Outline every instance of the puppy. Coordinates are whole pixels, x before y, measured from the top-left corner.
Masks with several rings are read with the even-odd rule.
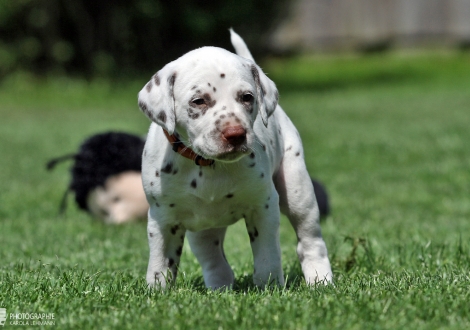
[[[234,274],[224,255],[223,244],[227,226],[244,219],[251,244],[254,260],[253,282],[261,287],[275,283],[284,285],[279,238],[280,211],[288,217],[298,237],[297,252],[305,279],[308,284],[319,282],[328,283],[333,280],[326,246],[321,235],[318,207],[311,180],[306,168],[300,136],[293,124],[278,104],[278,92],[275,85],[255,63],[242,38],[231,30],[231,41],[238,55],[217,47],[205,47],[194,50],[168,64],[155,74],[139,93],[138,99],[139,107],[152,122],[143,153],[142,176],[145,193],[150,206],[148,217],[148,235],[150,255],[146,279],[149,284],[164,287],[176,277],[185,235],[192,250],[202,267],[205,285],[212,289],[232,287],[234,280]]]

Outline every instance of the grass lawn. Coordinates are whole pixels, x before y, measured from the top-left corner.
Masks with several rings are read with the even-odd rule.
[[[240,222],[229,229],[225,246],[227,257],[236,274],[236,287],[230,292],[211,292],[204,288],[200,267],[185,244],[177,285],[164,292],[147,290],[145,280],[148,252],[145,222],[109,227],[78,211],[71,198],[66,217],[57,217],[58,206],[69,179],[68,166],[63,165],[50,173],[45,170],[46,160],[74,151],[88,135],[109,130],[120,130],[145,135],[149,123],[136,107],[136,95],[147,79],[129,82],[95,81],[91,83],[69,78],[36,79],[19,73],[0,84],[0,307],[11,313],[54,313],[55,326],[44,326],[48,329],[428,329],[469,329],[470,322],[470,54],[401,55],[389,54],[360,58],[269,60],[263,66],[280,88],[281,104],[297,126],[303,139],[310,174],[325,184],[331,196],[332,214],[322,225],[334,273],[335,286],[306,287],[303,283],[295,249],[296,238],[286,218],[281,223],[281,241],[286,287],[267,290],[256,289],[251,283],[252,259],[248,235]],[[5,328],[16,328],[8,318]]]

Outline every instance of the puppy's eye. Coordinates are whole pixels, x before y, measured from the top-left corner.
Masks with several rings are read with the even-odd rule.
[[[246,103],[252,103],[254,100],[254,98],[252,94],[247,93],[242,96],[242,101]]]
[[[205,100],[201,98],[196,98],[198,99],[194,99],[192,102],[193,104],[198,105],[203,105],[205,104]]]

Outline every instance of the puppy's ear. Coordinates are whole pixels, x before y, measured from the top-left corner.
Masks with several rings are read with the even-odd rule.
[[[173,91],[176,78],[176,72],[173,63],[169,63],[161,70],[157,72],[138,94],[138,104],[143,113],[152,121],[163,127],[169,134],[173,134],[175,127],[175,112],[174,91]]]
[[[257,101],[259,105],[259,113],[266,128],[268,124],[268,119],[272,114],[275,110],[277,106],[279,96],[278,91],[273,81],[269,79],[257,65],[253,64],[251,67],[251,71],[256,84],[257,94]]]

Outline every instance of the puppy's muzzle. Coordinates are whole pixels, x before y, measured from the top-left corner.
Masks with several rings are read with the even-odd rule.
[[[237,149],[238,148],[244,144],[245,144],[246,140],[246,131],[242,126],[238,125],[239,126],[229,126],[223,129],[221,133],[222,133],[222,139],[227,143]]]

